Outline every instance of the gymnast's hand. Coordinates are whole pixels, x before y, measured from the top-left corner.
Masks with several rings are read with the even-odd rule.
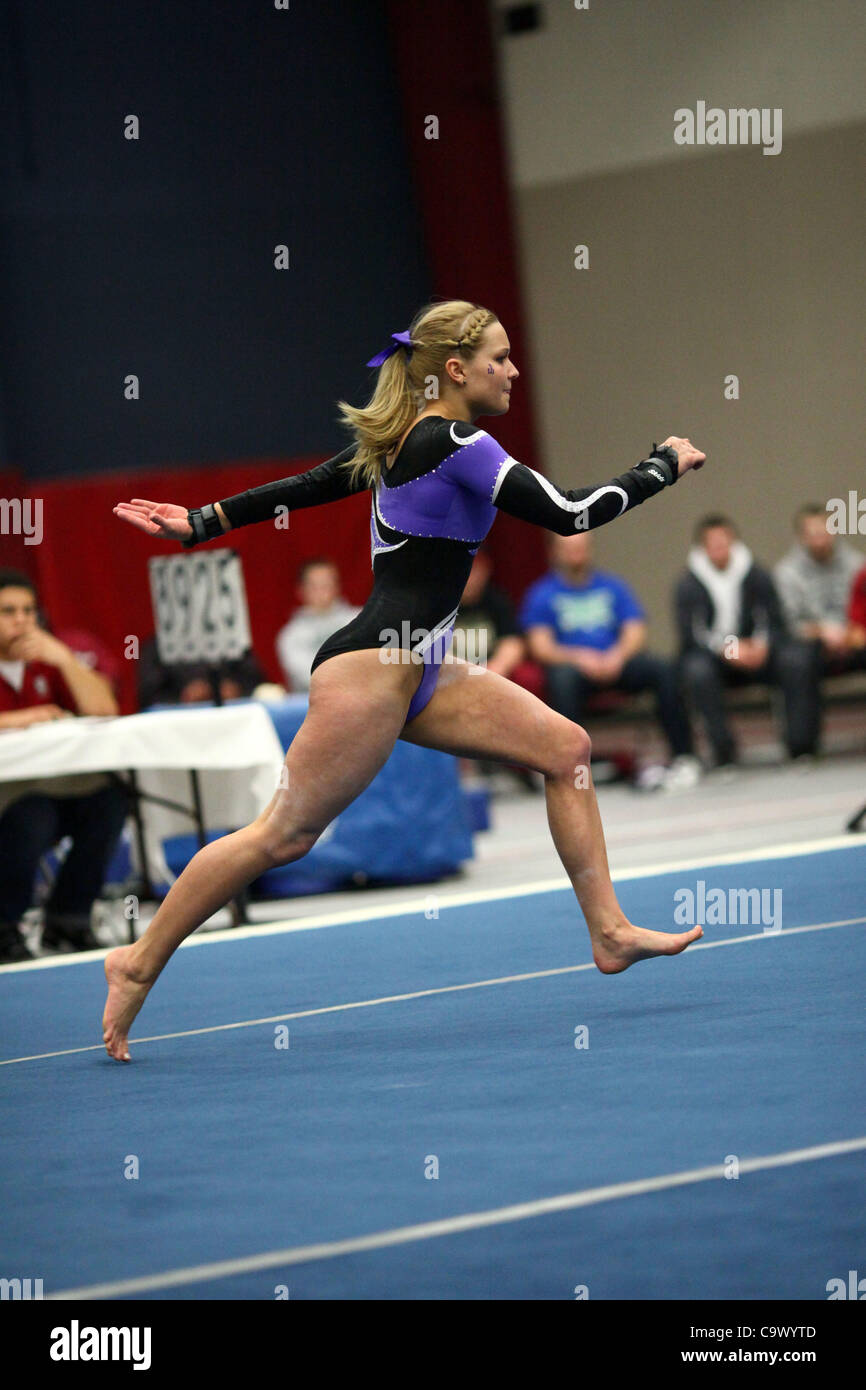
[[[187,519],[188,508],[173,504],[159,504],[143,499],[137,498],[128,503],[119,503],[113,509],[115,515],[125,520],[151,536],[172,540],[182,541],[192,536],[192,528]]]
[[[702,467],[706,459],[706,455],[692,445],[688,438],[669,437],[661,447],[670,446],[677,450],[679,462],[678,467],[678,478],[691,469],[697,470]]]

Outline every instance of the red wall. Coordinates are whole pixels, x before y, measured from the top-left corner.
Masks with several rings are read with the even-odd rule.
[[[36,561],[39,545],[26,545],[23,536],[0,533],[0,566],[11,567],[21,570],[35,579],[37,570]],[[0,469],[0,498],[11,501],[16,498],[24,499],[25,493],[21,490],[24,486],[20,475],[16,470],[8,469]]]
[[[136,497],[194,507],[311,467],[321,459],[277,459],[188,470],[170,470],[35,483],[28,495],[43,498],[43,544],[27,547],[29,566],[19,564],[20,555],[7,557],[3,538],[3,562],[29,569],[38,584],[40,600],[54,628],[83,627],[97,634],[122,658],[127,636],[136,634],[142,641],[154,631],[147,564],[152,555],[178,553],[176,544],[152,539],[113,514],[113,505]],[[323,509],[312,508],[290,513],[288,529],[278,530],[268,522],[240,529],[225,540],[242,558],[255,653],[270,679],[282,680],[274,649],[274,637],[296,605],[295,577],[302,560],[326,552],[339,563],[346,599],[359,605],[366,599],[371,581],[369,542],[369,494],[363,493],[327,506],[328,545],[323,545]],[[134,662],[123,660],[121,712],[136,710]]]

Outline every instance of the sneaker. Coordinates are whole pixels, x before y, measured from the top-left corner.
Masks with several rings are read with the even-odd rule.
[[[659,790],[664,784],[667,770],[662,764],[649,764],[642,768],[633,781],[633,787],[642,792],[653,792]]]
[[[672,763],[665,771],[661,785],[664,791],[669,792],[687,790],[696,786],[701,779],[703,770],[699,759],[691,755],[680,755],[674,759]]]
[[[5,964],[36,959],[16,926],[5,923],[0,923],[0,964]]]

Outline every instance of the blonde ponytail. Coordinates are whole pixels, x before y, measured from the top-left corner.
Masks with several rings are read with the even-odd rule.
[[[467,301],[450,300],[426,305],[416,314],[409,329],[412,350],[402,345],[381,364],[373,394],[365,407],[356,408],[341,400],[337,402],[342,420],[355,438],[357,448],[354,458],[343,466],[350,471],[353,483],[362,477],[364,486],[375,488],[381,475],[384,456],[394,448],[429,399],[430,380],[435,380],[438,390],[448,358],[458,353],[467,363],[477,349],[484,330],[498,319],[492,311]]]

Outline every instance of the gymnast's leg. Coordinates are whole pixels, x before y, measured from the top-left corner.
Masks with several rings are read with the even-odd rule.
[[[308,714],[286,754],[283,784],[257,819],[245,828],[214,841],[198,852],[177,879],[138,942],[111,952],[104,961],[109,990],[103,1022],[104,1041],[110,1056],[129,1061],[128,1030],[157,977],[179,944],[241,889],[270,868],[297,860],[307,853],[325,829],[371,782],[390,754],[424,670],[417,662],[383,662],[378,648],[337,654],[322,662],[312,674]]]
[[[595,963],[604,974],[619,973],[640,959],[679,953],[703,934],[699,925],[684,933],[665,933],[639,928],[630,923],[619,905],[610,877],[603,832],[590,770],[590,740],[582,727],[557,714],[532,694],[495,673],[456,658],[445,660],[432,699],[399,735],[403,740],[465,756],[489,758],[526,765],[544,774],[548,819],[554,843],[574,888],[589,929]]]

